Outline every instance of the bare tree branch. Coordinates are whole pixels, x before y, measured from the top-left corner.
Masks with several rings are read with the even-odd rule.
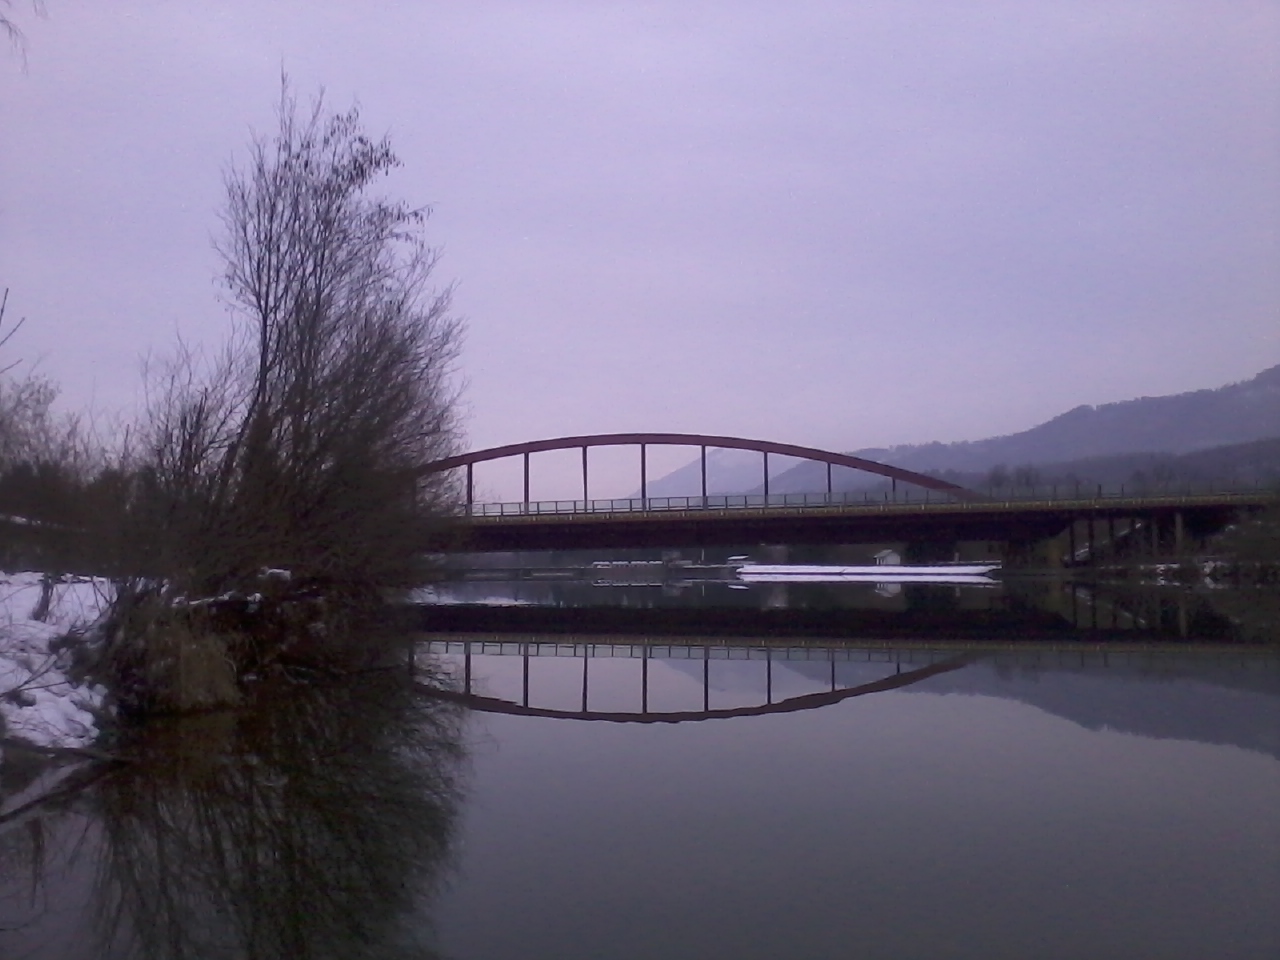
[[[429,210],[371,195],[375,182],[400,164],[387,139],[373,140],[364,133],[357,110],[331,114],[319,96],[303,111],[282,77],[277,133],[253,139],[245,166],[227,171],[223,231],[216,248],[223,261],[225,290],[238,318],[231,346],[212,366],[183,348],[158,371],[146,446],[150,494],[172,554],[164,563],[200,590],[220,589],[268,566],[282,566],[318,581],[373,585],[403,582],[410,577],[431,528],[455,509],[456,490],[449,481],[422,468],[457,449],[458,423],[454,369],[462,334],[462,323],[451,314],[452,288],[431,285],[438,254],[422,237]]]
[[[25,34],[8,13],[0,11],[0,34],[4,35],[19,54],[25,67],[27,48]],[[45,12],[43,3],[38,0],[32,0],[31,7],[36,16],[43,16]],[[7,10],[12,8],[13,4],[12,0],[0,0],[0,4]]]
[[[3,295],[0,299],[0,348],[4,347],[25,322],[25,318],[21,318],[5,333],[3,326],[3,321],[9,295],[9,288],[5,288]],[[13,361],[8,365],[0,368],[0,376],[17,366],[17,361]]]

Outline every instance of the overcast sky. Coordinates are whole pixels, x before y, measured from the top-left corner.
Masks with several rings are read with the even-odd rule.
[[[252,130],[270,133],[282,66],[305,98],[323,86],[335,109],[359,101],[369,130],[389,134],[405,164],[386,189],[435,210],[429,228],[470,329],[463,358],[471,448],[567,434],[643,430],[720,433],[848,449],[903,442],[970,439],[1022,429],[1074,406],[1218,386],[1280,362],[1280,5],[1277,0],[761,2],[419,2],[46,0],[44,19],[16,0],[7,10],[27,35],[26,58],[0,50],[0,280],[27,326],[9,348],[62,383],[66,405],[109,412],[137,402],[141,354],[168,349],[176,336],[216,345],[229,328],[212,249],[225,169],[243,155]]]

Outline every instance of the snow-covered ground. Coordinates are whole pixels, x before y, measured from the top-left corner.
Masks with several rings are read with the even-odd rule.
[[[74,685],[67,679],[68,653],[56,655],[50,651],[50,643],[73,628],[86,626],[98,618],[109,600],[109,586],[104,580],[70,577],[46,584],[41,573],[28,572],[0,574],[0,735],[47,747],[84,747],[98,734],[92,710],[99,705],[104,691]]]

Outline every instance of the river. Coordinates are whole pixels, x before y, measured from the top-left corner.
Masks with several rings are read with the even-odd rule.
[[[934,635],[818,637],[802,625],[790,635],[647,635],[612,625],[608,633],[432,631],[414,634],[414,662],[338,682],[306,677],[263,683],[243,710],[126,730],[117,747],[130,763],[63,770],[60,797],[0,822],[0,955],[29,958],[220,957],[454,957],[460,960],[648,958],[1275,958],[1280,952],[1280,646],[1257,602],[1181,591],[1068,592],[1042,584],[966,593],[876,591],[874,583],[842,595],[846,609],[879,605],[885,615],[932,611]],[[587,585],[515,598],[511,585],[466,585],[436,596],[472,610],[553,606]],[[696,607],[686,591],[627,585],[630,608]],[[733,591],[742,610],[777,609],[778,593]],[[985,637],[964,618],[1004,610],[997,635]],[[801,589],[786,601],[798,609],[825,606]],[[6,791],[21,790],[23,772],[8,764]],[[1018,638],[1013,615],[1025,615],[1035,638]],[[1053,609],[1067,625],[1051,636],[1045,617]],[[955,627],[937,625],[943,606]]]

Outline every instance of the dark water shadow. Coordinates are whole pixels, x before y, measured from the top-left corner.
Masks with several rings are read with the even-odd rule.
[[[440,590],[441,602],[421,602],[405,613],[409,624],[430,632],[450,633],[708,636],[924,641],[946,638],[973,641],[1280,644],[1280,588],[1211,589],[1208,585],[1078,582],[1062,577],[1010,577],[984,588],[922,583],[786,583],[741,585],[738,590],[723,582],[672,594],[662,585],[620,585],[601,590],[588,583],[472,582],[450,585]]]
[[[447,878],[462,776],[462,711],[456,704],[421,694],[424,680],[399,668],[369,671],[340,682],[262,684],[245,710],[157,722],[123,733],[115,749],[129,759],[75,798],[0,840],[0,955],[39,958],[273,958],[433,957],[429,904]]]

